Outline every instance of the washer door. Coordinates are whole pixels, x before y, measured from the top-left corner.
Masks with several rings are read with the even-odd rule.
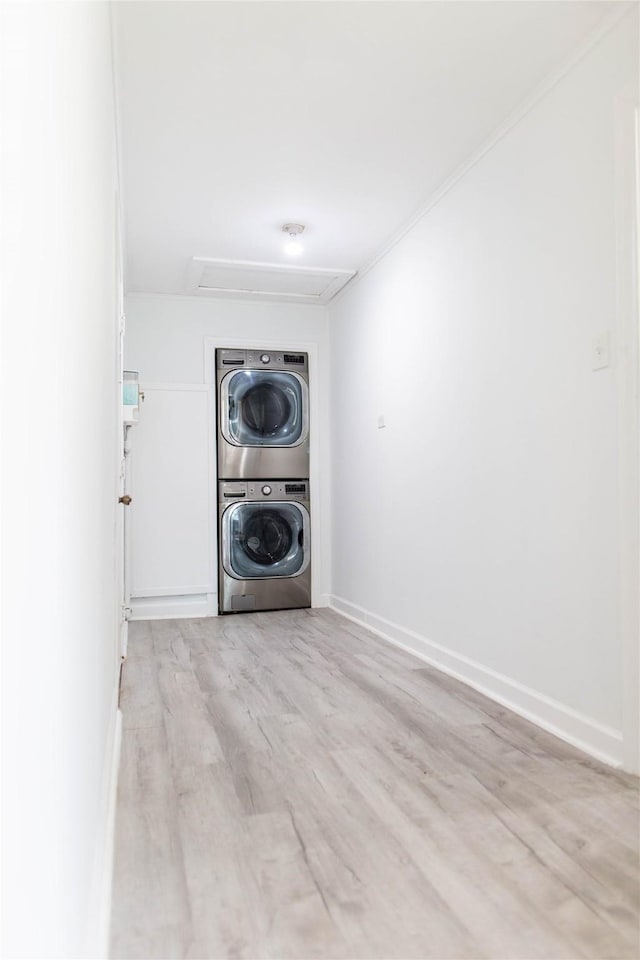
[[[228,575],[241,580],[299,576],[308,566],[310,555],[309,531],[310,527],[309,514],[302,504],[291,502],[256,502],[234,503],[222,514],[222,531],[223,563],[225,571]]]
[[[220,421],[223,438],[235,446],[280,447],[296,446],[304,442],[308,433],[308,390],[306,382],[296,373],[285,371],[247,370],[234,370],[222,379],[220,398]]]

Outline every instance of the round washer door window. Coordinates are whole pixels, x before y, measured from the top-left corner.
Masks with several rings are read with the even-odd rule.
[[[223,515],[223,558],[227,573],[238,579],[254,579],[298,576],[308,565],[308,546],[309,516],[303,505],[293,502],[274,502],[266,504],[260,503],[237,503],[228,508]]]
[[[248,446],[295,446],[306,440],[308,391],[305,381],[295,373],[284,371],[237,370],[230,373],[223,381],[221,387],[222,433],[233,445]]]

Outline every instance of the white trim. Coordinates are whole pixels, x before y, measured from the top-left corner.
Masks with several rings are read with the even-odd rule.
[[[109,3],[109,22],[113,109],[117,189],[121,225],[125,223],[124,212],[126,206],[124,198],[125,187],[123,151],[122,120],[120,106],[124,102],[120,81],[120,73],[116,66],[120,59],[121,49],[118,26],[116,22],[116,4]],[[126,287],[126,236],[123,230],[121,236],[122,295],[121,306],[124,315],[124,299]]]
[[[215,614],[218,614],[217,596],[218,586],[218,534],[217,471],[217,431],[215,365],[213,378],[208,380],[205,369],[204,379],[208,392],[207,408],[208,480],[209,499],[207,516],[208,528],[208,565],[209,581],[215,594]],[[206,358],[207,348],[206,339],[202,349]]]
[[[333,298],[331,304],[336,304],[342,297],[365,277],[452,189],[456,184],[556,87],[573,68],[626,16],[637,8],[637,3],[617,8],[603,18],[597,28],[564,65],[549,77],[513,111],[474,152],[464,160],[452,174],[430,195],[428,199],[378,250],[357,272]]]
[[[239,348],[249,350],[269,349],[274,352],[288,350],[308,353],[310,434],[310,469],[309,473],[311,529],[311,553],[312,607],[322,606],[321,597],[323,543],[327,533],[321,522],[323,507],[321,492],[320,463],[320,436],[319,359],[319,346],[317,342],[292,339],[270,339],[266,337],[258,339],[204,337],[204,381],[212,387],[214,395],[216,374],[215,359],[215,349]],[[216,572],[215,579],[217,583],[218,558],[217,553],[217,487],[215,483],[209,486],[212,490],[212,512],[215,519],[216,537],[209,539],[214,548],[212,560]],[[209,432],[213,438],[217,434],[214,396],[212,427]],[[217,472],[214,449],[213,476],[217,478]]]
[[[207,593],[188,595],[184,596],[179,594],[150,597],[137,597],[131,601],[131,621],[162,619],[174,619],[212,617],[217,616],[217,593]]]
[[[121,660],[126,659],[128,652],[128,632],[129,615],[131,610],[130,603],[130,596],[129,601],[122,611],[121,618],[120,643],[120,656]]]
[[[133,299],[149,299],[154,300],[158,299],[169,300],[174,300],[180,302],[193,304],[195,300],[206,304],[207,298],[199,297],[182,293],[173,293],[146,291],[132,291],[126,293],[126,300]],[[315,311],[319,311],[326,312],[328,304],[315,303],[310,304],[306,304],[306,307]],[[217,297],[216,300],[226,300],[227,302],[237,304],[236,298],[230,297]],[[237,345],[239,341],[237,338],[232,341],[232,346]],[[286,308],[289,305],[283,304]]]
[[[99,818],[91,888],[89,914],[89,923],[86,940],[87,944],[87,956],[103,958],[109,957],[109,942],[112,890],[112,884],[118,779],[119,773],[122,736],[122,714],[118,707],[120,671],[118,669],[111,709],[111,716],[103,766],[101,810]]]
[[[464,656],[439,645],[412,631],[404,628],[340,597],[331,595],[330,606],[334,611],[363,626],[390,643],[411,653],[421,660],[468,685],[493,700],[588,754],[614,767],[620,767],[622,759],[622,732],[602,724],[543,694]]]
[[[618,524],[620,549],[620,624],[622,649],[623,761],[625,771],[640,773],[640,512],[639,385],[640,343],[638,241],[640,234],[637,160],[640,155],[638,144],[638,90],[632,89],[618,97],[615,105],[616,261],[616,355],[618,408],[619,492]]]

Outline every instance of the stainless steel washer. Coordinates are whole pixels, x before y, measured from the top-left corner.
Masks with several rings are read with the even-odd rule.
[[[298,352],[219,349],[216,353],[218,479],[245,479],[296,478],[309,476],[309,399],[307,354]]]
[[[218,485],[219,520],[219,610],[221,614],[242,611],[288,609],[311,606],[311,554],[309,500],[309,482],[305,480],[282,480],[220,481]]]

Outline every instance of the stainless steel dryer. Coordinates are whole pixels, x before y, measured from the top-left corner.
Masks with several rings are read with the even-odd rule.
[[[298,352],[219,349],[216,353],[217,385],[217,415],[218,479],[247,479],[296,478],[309,476],[309,413],[308,354]]]
[[[286,609],[309,607],[311,603],[311,555],[309,504],[309,485],[307,480],[220,481],[218,485],[219,505],[219,609],[220,614],[244,611]]]

